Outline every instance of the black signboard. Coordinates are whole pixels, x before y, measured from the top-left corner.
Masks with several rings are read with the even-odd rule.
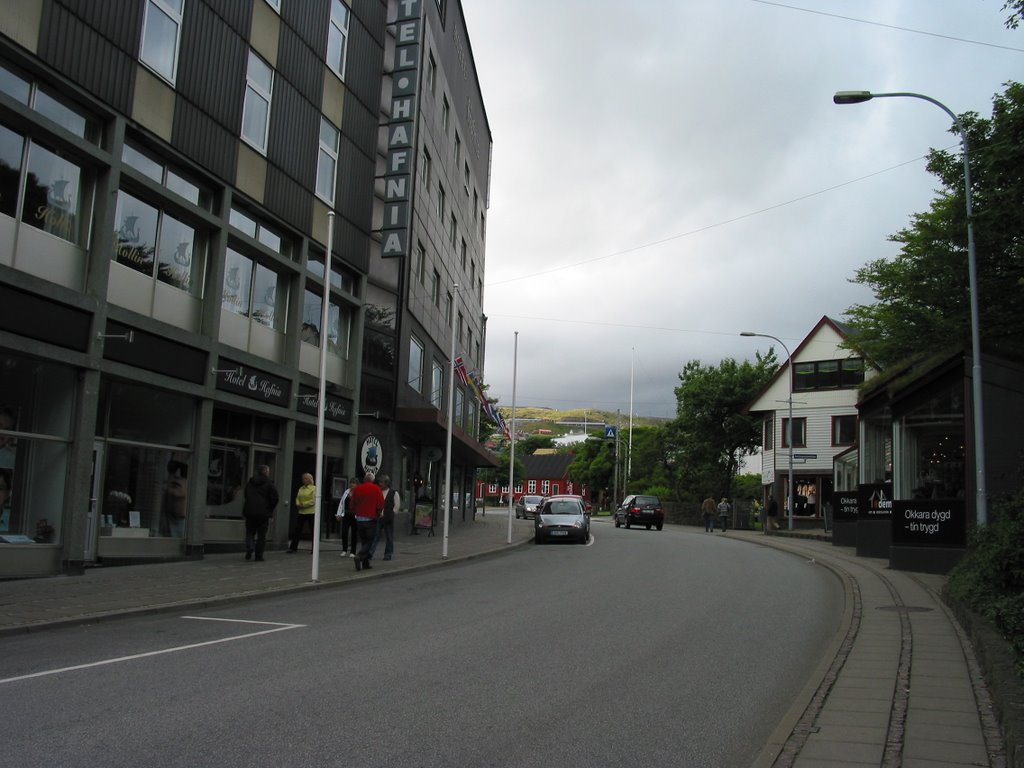
[[[854,522],[858,519],[859,503],[859,495],[857,491],[835,491],[832,496],[833,522]]]
[[[920,499],[893,501],[892,544],[897,545],[924,546],[962,548],[966,547],[966,515],[964,502],[960,499]]]
[[[289,406],[289,388],[290,384],[287,380],[268,373],[236,364],[222,358],[219,362],[216,383],[217,389],[233,393],[263,402],[284,407]]]
[[[862,521],[867,520],[889,520],[892,516],[892,492],[890,484],[863,484],[858,487],[858,504],[859,510],[858,519]]]
[[[325,419],[344,424],[352,424],[353,410],[353,400],[326,393]],[[310,387],[300,385],[300,392],[297,399],[297,409],[301,412],[318,415],[318,392]]]

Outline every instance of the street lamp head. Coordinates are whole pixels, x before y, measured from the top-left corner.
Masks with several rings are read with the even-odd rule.
[[[742,331],[744,332],[740,332],[740,335],[744,337],[753,337],[759,335],[754,332],[748,331]]]
[[[869,91],[837,91],[833,97],[833,102],[838,105],[847,104],[855,104],[865,102],[872,99],[874,95]]]

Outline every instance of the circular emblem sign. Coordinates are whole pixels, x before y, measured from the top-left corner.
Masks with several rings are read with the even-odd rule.
[[[380,441],[375,437],[371,435],[365,438],[362,444],[360,456],[363,473],[371,472],[377,474],[382,463],[382,447]]]

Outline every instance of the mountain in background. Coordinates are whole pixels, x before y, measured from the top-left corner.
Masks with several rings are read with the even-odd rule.
[[[518,432],[549,434],[556,436],[581,431],[585,428],[588,433],[595,433],[606,424],[628,430],[629,424],[629,415],[595,409],[581,409],[558,410],[550,408],[531,406],[516,406],[516,424]],[[665,425],[670,420],[665,418],[633,416],[633,427],[653,427]],[[499,406],[499,410],[506,422],[511,423],[512,413],[511,407]]]

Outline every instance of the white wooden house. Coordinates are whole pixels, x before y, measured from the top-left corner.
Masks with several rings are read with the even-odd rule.
[[[858,434],[857,387],[867,378],[877,375],[878,370],[853,352],[840,346],[848,334],[848,328],[825,315],[792,352],[792,360],[785,360],[773,378],[746,408],[747,412],[763,416],[762,480],[766,502],[771,496],[777,500],[780,518],[786,516],[789,495],[790,447],[787,439],[791,397],[793,427],[792,466],[794,509],[794,526],[817,527],[825,522],[826,505],[835,489],[835,478],[856,488],[856,447]],[[785,355],[785,350],[775,349],[777,356]],[[853,459],[844,468],[844,458]]]

